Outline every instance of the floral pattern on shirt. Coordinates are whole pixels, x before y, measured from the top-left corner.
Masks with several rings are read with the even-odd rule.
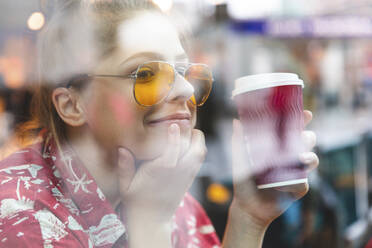
[[[98,247],[102,248],[115,247],[127,247],[127,242],[128,235],[124,224],[105,197],[93,178],[74,152],[69,148],[64,148],[63,152],[59,152],[54,141],[50,136],[45,136],[44,141],[17,152],[0,162],[0,247],[42,247],[46,248],[61,247]],[[187,193],[173,217],[172,245],[177,248],[217,248],[221,246],[209,219],[199,203]]]

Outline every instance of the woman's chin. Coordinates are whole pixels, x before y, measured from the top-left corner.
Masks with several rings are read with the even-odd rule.
[[[145,161],[153,160],[158,158],[164,155],[167,149],[176,149],[173,147],[169,147],[168,142],[169,141],[165,138],[161,139],[158,139],[155,141],[145,144],[140,147],[136,147],[138,148],[131,151],[135,155],[136,159],[136,160]],[[186,154],[189,149],[191,141],[191,135],[189,134],[181,134],[179,158]]]

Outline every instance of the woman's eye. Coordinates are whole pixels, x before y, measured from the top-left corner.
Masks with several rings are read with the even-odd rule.
[[[146,70],[141,70],[137,72],[137,80],[140,80],[146,82],[152,80],[155,74],[154,73],[152,70],[144,69]]]

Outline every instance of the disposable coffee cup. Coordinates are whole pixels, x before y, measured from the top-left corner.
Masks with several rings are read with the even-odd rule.
[[[235,88],[231,94],[237,106],[239,117],[243,126],[246,148],[249,159],[249,168],[250,174],[254,179],[258,188],[263,189],[305,183],[307,182],[307,175],[304,167],[299,160],[299,154],[305,150],[301,137],[301,133],[304,128],[303,109],[303,98],[302,91],[304,84],[302,80],[296,74],[288,73],[269,73],[246,76],[239,78],[235,81]]]

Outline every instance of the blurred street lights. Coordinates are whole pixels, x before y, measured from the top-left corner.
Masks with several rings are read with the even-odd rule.
[[[35,31],[39,30],[43,27],[45,23],[45,19],[44,15],[40,12],[36,12],[32,13],[30,17],[29,17],[27,21],[27,25],[29,29]]]
[[[172,9],[173,5],[173,0],[152,0],[152,2],[156,4],[163,12],[168,12]]]

